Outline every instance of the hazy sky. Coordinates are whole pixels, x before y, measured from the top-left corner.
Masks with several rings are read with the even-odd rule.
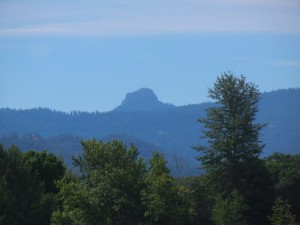
[[[109,111],[119,105],[127,93],[143,87],[152,88],[161,101],[179,105],[199,103],[207,100],[207,89],[212,86],[218,75],[229,70],[237,75],[244,74],[248,80],[257,84],[262,91],[267,91],[291,87],[300,87],[300,0],[294,0],[121,0],[67,0],[63,1],[59,0],[0,0],[0,107],[19,108],[47,107],[58,110],[69,111],[75,110],[88,111]]]

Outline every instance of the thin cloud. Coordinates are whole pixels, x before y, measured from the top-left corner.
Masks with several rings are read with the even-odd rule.
[[[82,1],[76,1],[76,4],[54,3],[49,2],[41,4],[37,2],[29,4],[19,3],[4,3],[0,4],[0,9],[3,9],[0,15],[0,36],[45,35],[100,36],[141,35],[183,33],[224,32],[262,32],[285,33],[300,33],[300,14],[298,13],[300,9],[300,2],[293,0],[263,0],[259,1],[255,0],[222,0],[218,1],[175,0],[171,2],[164,0],[157,2],[145,0],[136,1],[138,0],[124,1],[113,0],[109,1],[94,2],[90,5]]]
[[[279,60],[275,62],[275,64],[281,66],[296,67],[300,67],[300,60],[296,61],[297,60]]]

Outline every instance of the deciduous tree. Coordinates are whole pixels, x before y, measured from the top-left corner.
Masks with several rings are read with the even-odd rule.
[[[79,220],[81,224],[87,224],[91,225],[95,224],[116,225],[121,225],[140,224],[144,219],[144,212],[141,201],[140,194],[145,185],[143,180],[146,169],[144,161],[138,157],[138,150],[132,145],[128,150],[125,145],[119,141],[115,141],[104,143],[100,141],[91,140],[82,142],[83,150],[83,156],[74,159],[75,165],[79,167],[81,174],[78,178],[67,179],[59,184],[61,191],[59,194],[63,202],[63,208],[55,212],[52,219],[53,224],[66,224],[64,223],[77,224]]]
[[[216,199],[216,203],[212,211],[212,217],[215,224],[216,225],[247,225],[247,223],[244,215],[248,207],[244,199],[237,190],[234,190],[229,197],[225,199],[220,196],[219,195]]]
[[[142,190],[142,194],[143,204],[145,207],[145,216],[147,219],[148,224],[167,225],[173,225],[186,224],[187,213],[183,198],[180,194],[180,187],[172,177],[168,168],[166,164],[167,162],[164,158],[162,154],[155,152],[152,156],[150,163],[150,168],[146,176],[146,188]]]

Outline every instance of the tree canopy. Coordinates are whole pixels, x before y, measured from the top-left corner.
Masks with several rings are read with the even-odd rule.
[[[60,180],[64,175],[65,168],[63,165],[62,161],[58,160],[53,154],[49,154],[45,152],[39,153],[33,152],[22,153],[16,146],[12,146],[5,150],[0,144],[0,225],[4,225],[8,224],[13,225],[31,225],[50,224],[50,220],[52,213],[56,208],[58,203],[52,191],[57,191],[54,187],[54,180]],[[49,159],[50,158],[52,163],[56,165],[48,168],[49,162],[45,159]],[[45,171],[52,175],[46,176]],[[43,155],[44,159],[38,157]],[[33,162],[38,162],[39,166]]]
[[[71,174],[65,177],[58,185],[60,189],[59,197],[63,203],[61,208],[55,212],[52,217],[53,225],[72,224],[86,224],[90,225],[97,224],[111,225],[162,224],[182,224],[182,216],[180,207],[183,201],[179,193],[179,189],[169,170],[166,166],[166,162],[162,155],[158,153],[154,154],[151,160],[148,168],[147,163],[140,157],[137,149],[133,145],[128,149],[121,141],[114,141],[105,143],[101,141],[90,140],[82,142],[83,150],[83,154],[79,157],[74,159],[74,163],[80,170],[80,176],[75,176]]]

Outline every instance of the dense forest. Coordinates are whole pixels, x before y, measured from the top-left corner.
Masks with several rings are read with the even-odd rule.
[[[154,153],[149,162],[139,157],[138,150],[133,146],[128,149],[121,142],[115,141],[106,143],[90,140],[82,143],[84,152],[81,157],[73,159],[80,172],[73,172],[65,168],[62,159],[50,153],[30,151],[22,152],[15,146],[5,149],[0,145],[0,179],[0,225],[9,225],[86,224],[189,224],[251,224],[245,221],[247,213],[259,220],[252,224],[295,224],[296,215],[300,213],[299,203],[300,199],[300,156],[276,153],[262,160],[259,169],[265,171],[257,182],[262,186],[249,186],[250,195],[256,195],[257,202],[252,202],[251,213],[243,196],[237,192],[233,192],[227,199],[218,195],[214,200],[214,189],[210,187],[209,178],[206,174],[178,179],[172,177],[162,154]],[[237,218],[242,221],[231,221]]]
[[[174,177],[168,167],[166,158],[161,152],[153,151],[151,155],[141,156],[136,145],[126,145],[118,140],[100,141],[93,139],[81,141],[81,154],[72,157],[73,169],[66,167],[63,158],[56,154],[44,151],[22,151],[15,145],[6,147],[0,144],[0,224],[61,225],[77,224],[84,225],[152,225],[156,224],[189,225],[203,224],[226,225],[296,225],[300,220],[300,154],[273,153],[266,156],[262,155],[265,145],[261,133],[267,125],[265,121],[257,120],[255,116],[259,113],[260,93],[253,83],[246,82],[246,78],[224,73],[218,79],[209,91],[209,95],[216,103],[207,104],[207,109],[198,115],[199,123],[195,122],[201,128],[198,135],[204,140],[193,148],[198,161],[197,162],[204,172],[197,176],[181,177]],[[31,135],[35,140],[38,136]],[[58,115],[69,117],[58,113]]]

